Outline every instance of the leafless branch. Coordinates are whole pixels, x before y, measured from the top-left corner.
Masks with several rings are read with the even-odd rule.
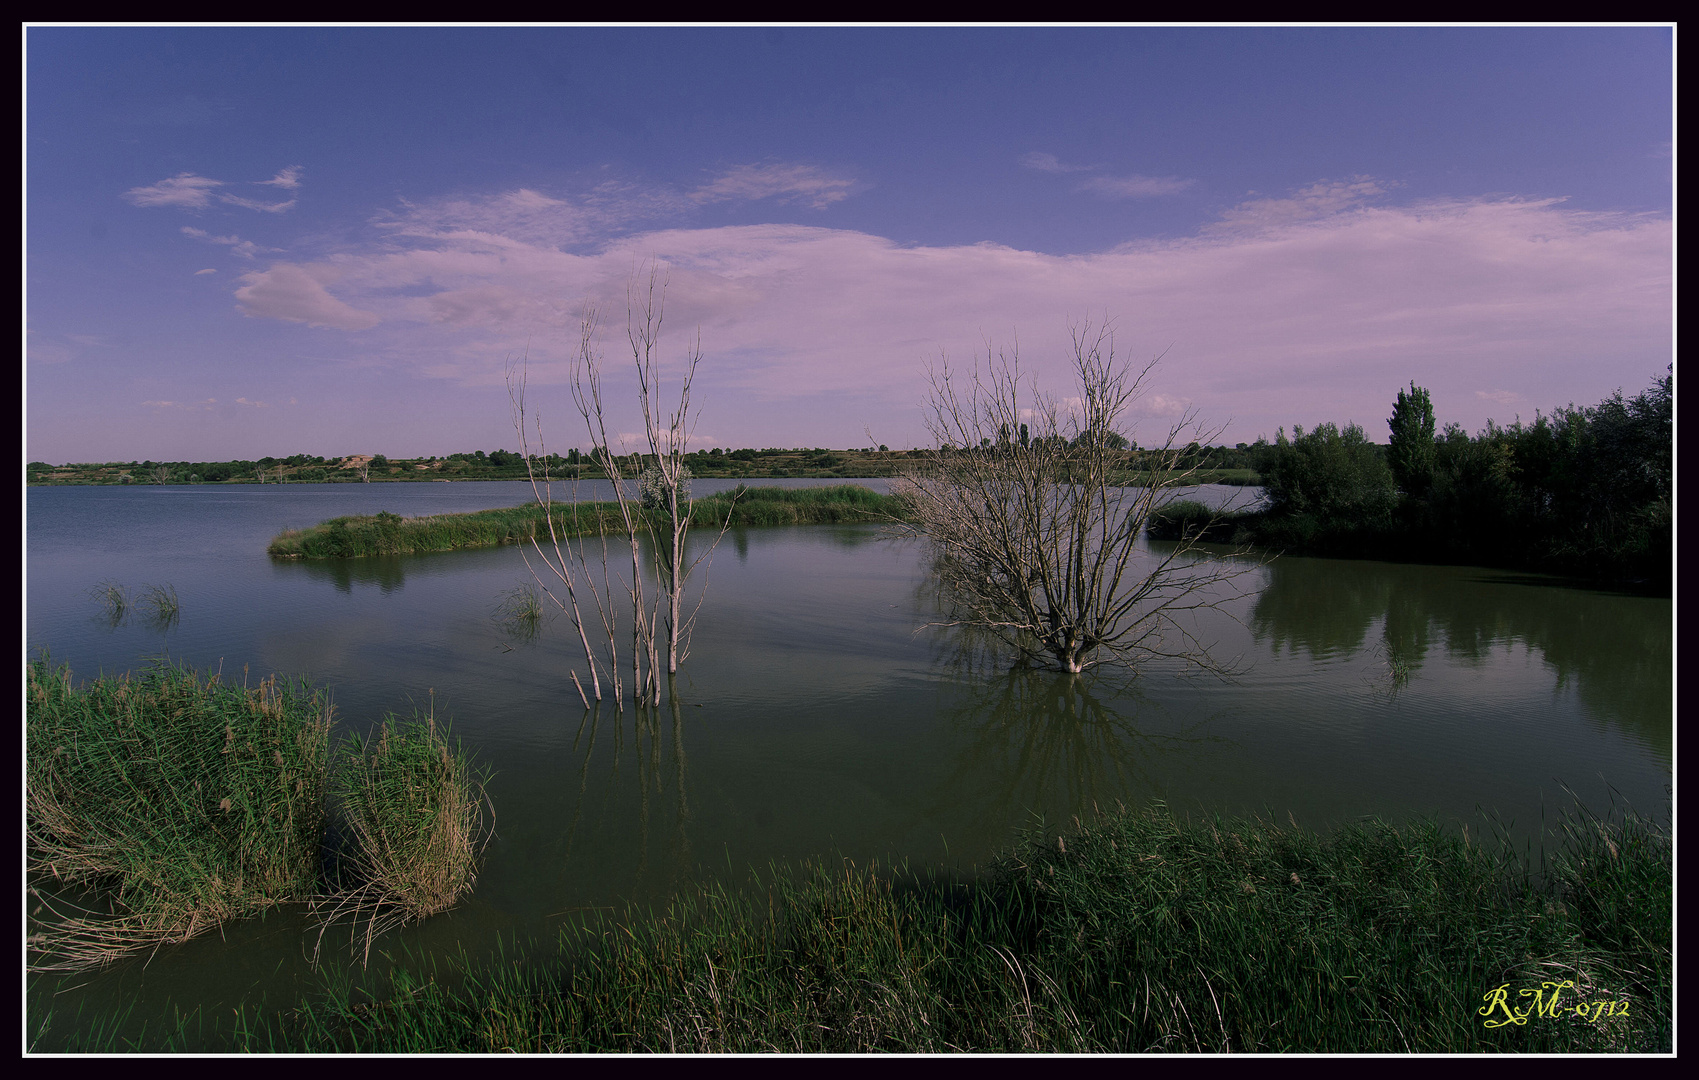
[[[1210,555],[1189,539],[1158,553],[1142,541],[1148,520],[1173,500],[1176,489],[1195,483],[1197,468],[1183,454],[1188,441],[1207,442],[1218,436],[1189,412],[1170,428],[1160,446],[1140,450],[1119,432],[1161,356],[1136,369],[1117,356],[1110,325],[1085,323],[1071,329],[1077,394],[1065,410],[1055,397],[1036,391],[1020,370],[1018,344],[1005,351],[989,347],[965,379],[944,357],[931,371],[927,426],[937,446],[920,466],[907,472],[896,489],[914,505],[915,530],[932,544],[937,572],[952,601],[951,616],[934,625],[970,626],[995,634],[1024,659],[1075,673],[1106,662],[1135,667],[1147,658],[1174,657],[1216,672],[1225,670],[1192,628],[1191,614],[1222,603],[1222,587],[1252,568],[1252,563]]]

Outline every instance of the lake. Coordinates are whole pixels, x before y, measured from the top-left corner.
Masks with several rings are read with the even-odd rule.
[[[263,548],[274,533],[340,515],[388,510],[408,516],[516,505],[531,497],[524,483],[28,488],[25,648],[86,677],[134,670],[161,656],[233,679],[297,674],[330,691],[342,732],[364,730],[388,711],[433,708],[492,776],[497,831],[473,896],[457,910],[383,938],[384,950],[492,956],[500,940],[550,941],[564,921],[590,909],[659,904],[690,881],[742,882],[773,863],[840,857],[972,871],[1026,825],[1064,826],[1098,808],[1163,799],[1180,814],[1259,814],[1320,829],[1364,815],[1430,816],[1480,832],[1493,817],[1518,844],[1536,845],[1574,792],[1596,810],[1626,804],[1661,821],[1670,818],[1673,601],[1616,594],[1503,571],[1289,557],[1250,567],[1234,597],[1199,628],[1239,673],[1227,682],[1156,662],[1136,677],[1101,672],[1078,678],[1005,669],[952,631],[925,627],[939,617],[921,545],[870,525],[733,530],[714,552],[690,653],[678,675],[674,707],[585,710],[568,676],[579,645],[564,615],[528,635],[498,617],[501,596],[531,580],[517,547],[331,563],[270,560]],[[309,923],[288,910],[94,973],[30,977],[27,1004],[32,1046],[48,1050],[96,1015],[134,1005],[130,1026],[196,1010],[216,1019],[241,1001],[285,1006],[351,965],[345,939],[327,938],[320,972],[308,963]],[[182,609],[174,625],[107,620],[89,590],[105,582],[174,587]],[[1213,501],[1247,497],[1240,489],[1203,489]],[[1393,678],[1391,656],[1409,663],[1407,679]],[[698,496],[728,484],[697,480]]]

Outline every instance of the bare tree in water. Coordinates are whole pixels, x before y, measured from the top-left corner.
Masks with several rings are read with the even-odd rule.
[[[660,402],[662,376],[659,352],[666,282],[653,267],[645,284],[635,277],[627,286],[627,333],[637,377],[637,394],[651,463],[645,472],[643,453],[615,454],[607,429],[602,384],[603,360],[597,348],[599,313],[587,305],[580,322],[580,340],[572,377],[573,399],[594,448],[592,458],[612,484],[617,521],[581,522],[576,494],[563,515],[556,515],[540,419],[527,413],[525,371],[509,374],[510,405],[530,481],[547,523],[548,545],[535,535],[526,561],[545,593],[571,620],[584,650],[594,699],[603,700],[601,667],[605,664],[615,701],[622,701],[606,527],[616,525],[623,533],[631,554],[631,576],[624,584],[631,607],[631,689],[637,702],[660,703],[660,639],[665,638],[667,676],[672,676],[688,654],[690,634],[697,608],[685,615],[682,595],[693,570],[710,556],[717,542],[694,560],[685,551],[693,507],[685,457],[696,418],[690,394],[701,355],[699,334],[687,351],[680,376],[678,405],[670,410]],[[605,660],[592,648],[583,593],[601,625],[597,638],[606,640]],[[647,536],[657,587],[652,598],[645,591],[643,541]],[[593,533],[600,548],[601,583],[593,574],[586,533]],[[641,490],[634,495],[626,481],[641,480]],[[541,571],[529,562],[534,554],[544,565]]]
[[[971,627],[994,635],[1022,659],[1076,673],[1107,662],[1132,667],[1154,658],[1176,658],[1215,672],[1226,670],[1198,635],[1195,615],[1229,598],[1228,584],[1255,564],[1203,551],[1192,534],[1166,550],[1154,550],[1142,541],[1148,520],[1175,499],[1176,489],[1195,484],[1199,464],[1184,452],[1188,443],[1208,444],[1222,429],[1204,429],[1193,412],[1185,413],[1154,449],[1139,449],[1121,431],[1161,356],[1138,368],[1117,356],[1110,327],[1086,323],[1072,328],[1074,395],[1066,405],[1035,389],[1020,369],[1018,349],[987,351],[965,380],[943,360],[931,371],[927,426],[936,446],[895,488],[911,502],[914,530],[932,545],[935,568],[952,606],[938,625]]]

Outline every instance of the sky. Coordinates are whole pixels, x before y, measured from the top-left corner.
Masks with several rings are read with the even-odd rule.
[[[660,400],[672,402],[688,353],[699,347],[690,448],[927,446],[928,372],[1015,354],[1026,385],[1065,401],[1071,394],[1071,332],[1111,325],[1117,358],[1146,374],[1122,432],[1148,446],[1193,418],[1216,443],[1249,442],[1295,426],[1356,422],[1381,443],[1397,390],[1413,382],[1430,390],[1437,419],[1470,430],[1647,388],[1673,361],[1673,29],[1669,27],[185,28],[31,26],[25,30],[25,437],[27,458],[57,463],[380,453],[399,458],[517,447],[506,379],[519,363],[549,450],[591,445],[569,391],[584,310],[595,306],[609,430],[640,442],[627,290],[654,269],[665,284]]]

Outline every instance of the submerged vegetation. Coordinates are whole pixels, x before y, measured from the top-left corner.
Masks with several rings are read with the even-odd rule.
[[[1565,845],[1537,868],[1508,849],[1422,823],[1359,822],[1328,834],[1245,819],[1182,820],[1161,807],[1108,814],[1060,835],[1035,829],[971,883],[878,872],[847,863],[794,875],[775,870],[741,895],[715,885],[698,890],[657,918],[594,919],[563,934],[559,962],[434,963],[395,975],[389,993],[371,1002],[336,989],[279,1017],[242,1010],[221,1048],[250,1051],[437,1052],[1520,1052],[1665,1051],[1672,1049],[1672,844],[1667,831],[1633,814],[1606,822],[1579,812],[1565,822]]]
[[[518,507],[413,518],[387,513],[336,518],[307,529],[284,531],[270,542],[267,553],[277,557],[340,558],[455,550],[547,539],[548,530],[540,504],[532,503]],[[902,500],[855,485],[838,485],[830,487],[795,489],[743,488],[695,499],[690,511],[694,525],[718,529],[729,520],[732,527],[896,520],[905,512]],[[565,538],[624,533],[624,521],[617,503],[555,503],[552,515],[557,533]]]
[[[341,861],[356,869],[354,907],[328,896],[333,911],[397,908],[409,919],[444,909],[469,889],[481,839],[481,789],[463,754],[451,750],[432,720],[385,721],[374,743],[357,740],[334,769],[330,758],[331,705],[321,694],[270,678],[242,687],[162,664],[137,674],[73,685],[69,669],[35,661],[26,668],[26,823],[33,951],[37,970],[64,970],[101,965],[135,950],[174,944],[281,903],[327,900],[322,872],[328,785],[344,791],[348,821],[337,829],[352,845]]]

